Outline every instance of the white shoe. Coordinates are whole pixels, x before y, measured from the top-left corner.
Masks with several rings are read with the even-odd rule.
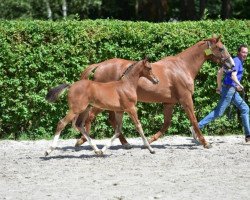
[[[193,128],[193,126],[189,127],[189,128],[195,143],[200,144],[199,140]]]

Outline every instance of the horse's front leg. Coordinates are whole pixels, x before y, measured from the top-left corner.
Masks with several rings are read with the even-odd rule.
[[[52,143],[50,147],[46,150],[44,155],[47,156],[57,147],[57,145],[60,135],[61,132],[69,122],[73,120],[76,115],[70,111],[69,112],[63,119],[62,119],[58,122],[55,135]]]
[[[188,116],[189,119],[198,138],[202,145],[206,148],[211,148],[211,144],[210,144],[207,142],[202,134],[200,128],[199,130],[197,119],[194,113],[194,109],[192,97],[191,92],[190,94],[183,96],[180,100],[180,102]]]
[[[115,139],[121,134],[122,130],[122,126],[123,112],[115,112],[115,120],[116,124],[115,133],[107,145],[105,145],[102,149],[103,154],[112,144]]]
[[[161,129],[150,138],[149,142],[150,144],[155,141],[164,134],[171,124],[172,115],[174,106],[174,104],[165,104],[162,106],[164,106],[163,110],[164,118],[164,123]]]
[[[136,112],[136,107],[131,108],[129,111],[126,111],[129,115],[134,123],[136,128],[140,135],[142,139],[144,144],[148,149],[150,152],[150,153],[154,154],[155,152],[151,146],[150,145],[143,131],[142,126],[138,118],[137,111]]]

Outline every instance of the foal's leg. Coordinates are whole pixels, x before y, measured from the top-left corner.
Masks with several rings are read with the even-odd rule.
[[[80,130],[81,129],[85,126],[86,132],[89,133],[90,133],[91,125],[92,122],[98,114],[102,112],[104,110],[94,107],[92,107],[89,111],[87,116],[84,115],[86,114],[81,113],[78,118],[77,121],[78,122],[77,126]],[[75,145],[75,147],[81,146],[81,145],[87,141],[87,140],[83,134],[80,139],[78,139]],[[86,117],[86,119],[83,119],[83,117]]]
[[[94,107],[92,107],[89,112],[89,114],[85,122],[86,123],[81,122],[82,125],[80,126],[84,126],[85,123],[86,132],[90,133],[91,125],[92,122],[98,114],[102,112],[104,110]],[[119,136],[119,139],[121,143],[124,147],[126,149],[131,149],[132,147],[127,141],[123,135],[122,136],[122,132]],[[112,126],[114,129],[115,131],[116,127],[115,116],[114,112],[110,111],[109,114],[109,121]],[[83,134],[80,139],[78,139],[75,145],[75,147],[81,146],[83,143],[87,141]],[[78,121],[80,121],[82,117],[82,114],[80,114],[77,120]]]
[[[131,111],[127,111],[127,112],[133,121],[135,125],[137,130],[142,138],[144,145],[149,149],[150,153],[154,154],[155,152],[151,146],[150,145],[147,139],[144,134],[141,123],[140,122],[138,118],[137,111],[136,112],[136,107],[133,108],[129,110]]]
[[[81,132],[85,137],[89,143],[89,145],[93,148],[94,152],[98,155],[102,155],[103,154],[101,150],[99,150],[99,149],[89,136],[89,135],[83,127],[81,131]]]
[[[151,143],[157,140],[158,140],[158,138],[162,136],[169,127],[171,124],[172,115],[174,106],[174,104],[163,104],[164,108],[163,109],[164,119],[164,123],[161,129],[150,138],[149,143]]]
[[[96,154],[102,154],[102,153],[98,148],[96,145],[89,136],[89,135],[85,129],[82,125],[83,124],[84,124],[87,118],[89,113],[90,107],[87,107],[85,110],[85,111],[80,114],[81,116],[80,121],[79,118],[75,120],[75,123],[73,124],[74,128],[75,128],[81,132],[83,137],[88,141],[91,147],[92,147]],[[76,145],[77,147],[77,142]]]
[[[75,115],[72,111],[68,111],[70,112],[62,119],[58,122],[55,135],[51,146],[50,146],[48,150],[46,150],[45,155],[46,156],[48,155],[57,147],[57,143],[59,139],[61,131],[64,129],[67,124],[73,120],[76,115],[76,113]]]
[[[117,127],[117,121],[115,112],[111,111],[109,111],[109,122],[113,128],[115,131]],[[122,133],[121,131],[118,137],[121,143],[124,147],[126,149],[131,149],[132,147],[133,146],[129,144],[126,139]]]
[[[107,145],[105,145],[102,149],[103,154],[112,144],[115,139],[121,134],[122,130],[122,126],[123,112],[116,112],[115,114],[115,118],[116,124],[115,133]]]
[[[190,121],[199,140],[204,147],[206,148],[210,148],[211,146],[205,139],[201,132],[200,128],[199,130],[197,119],[194,113],[194,109],[193,102],[191,94],[185,96],[180,99],[180,102],[184,109],[187,114]]]
[[[80,114],[76,120],[76,126],[77,130],[78,130],[82,133],[81,131],[84,127],[85,124],[85,126],[86,132],[88,133],[90,132],[91,124],[92,120],[93,122],[94,117],[93,115],[93,120],[91,116],[92,116],[92,109],[94,108],[88,109],[87,108],[87,112],[84,112],[80,113]],[[81,138],[76,141],[75,147],[79,147],[80,146],[87,141],[86,137],[82,134],[82,135]]]

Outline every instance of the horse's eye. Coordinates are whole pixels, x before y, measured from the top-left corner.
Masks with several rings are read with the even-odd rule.
[[[219,48],[219,51],[222,52],[224,51],[224,48]]]

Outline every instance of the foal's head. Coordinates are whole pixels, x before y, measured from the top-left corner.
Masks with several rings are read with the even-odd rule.
[[[153,74],[151,65],[147,58],[146,58],[143,60],[139,61],[139,64],[140,62],[143,66],[142,73],[141,71],[141,76],[142,76],[148,79],[154,84],[158,84],[159,82],[158,78]]]
[[[212,37],[214,38],[204,40],[206,43],[208,47],[205,51],[206,57],[207,55],[209,59],[215,62],[225,66],[226,68],[231,69],[235,64],[232,58],[224,44],[221,41],[221,36],[217,37]]]
[[[134,63],[128,67],[122,75],[120,79],[126,76],[130,77],[134,76],[134,72],[135,73],[139,75],[139,77],[144,77],[151,81],[151,82],[155,84],[159,83],[159,81],[157,77],[153,74],[151,65],[147,58],[144,58],[146,59]]]

